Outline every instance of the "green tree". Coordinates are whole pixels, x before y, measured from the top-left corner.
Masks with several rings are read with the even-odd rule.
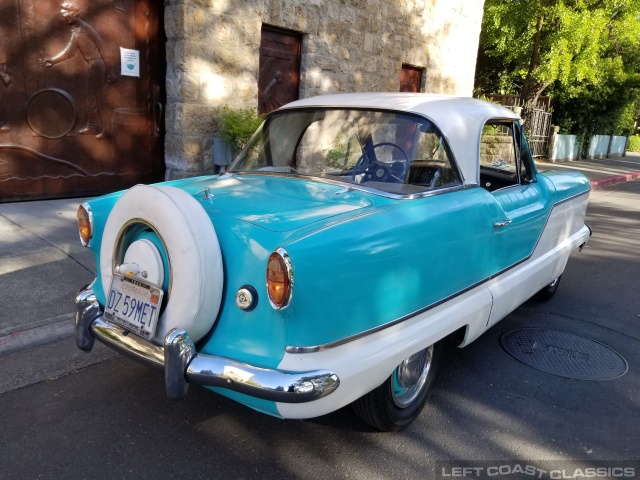
[[[640,68],[640,0],[486,0],[476,76],[477,93],[496,93],[519,94],[525,110],[534,106],[542,93],[554,93],[554,105],[560,96],[566,105],[591,101],[601,108],[607,100],[614,99],[615,108],[622,117],[635,109],[629,105],[635,102]]]

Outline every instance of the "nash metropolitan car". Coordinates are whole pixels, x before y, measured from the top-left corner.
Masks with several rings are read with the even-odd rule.
[[[80,291],[76,299],[76,340],[80,349],[90,351],[96,339],[143,363],[163,370],[168,398],[182,399],[191,383],[202,385],[256,410],[282,418],[299,419],[321,416],[351,403],[362,420],[381,430],[397,430],[417,418],[433,386],[446,337],[466,346],[532,296],[549,299],[555,292],[571,251],[583,248],[591,233],[584,221],[590,184],[579,172],[537,172],[518,116],[509,109],[477,99],[402,93],[367,93],[324,96],[296,101],[270,114],[226,173],[134,187],[82,203],[78,212],[80,240],[95,253],[97,278]]]

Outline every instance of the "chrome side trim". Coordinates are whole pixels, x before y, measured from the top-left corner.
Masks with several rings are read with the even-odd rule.
[[[559,201],[554,204],[552,208],[558,205],[565,203],[581,196],[589,194],[591,192],[591,188],[589,185],[589,188],[583,192],[576,194],[564,199]]]
[[[287,372],[257,367],[222,357],[198,354],[194,344],[186,331],[174,329],[166,335],[163,346],[156,345],[118,326],[105,321],[90,285],[86,285],[76,296],[76,340],[81,339],[77,346],[86,351],[91,351],[96,338],[115,350],[151,367],[164,370],[165,376],[165,385],[168,397],[175,400],[183,398],[187,391],[189,383],[225,388],[266,400],[285,403],[302,403],[312,401],[327,396],[336,390],[340,384],[339,378],[334,373],[324,370],[319,370],[304,372]]]
[[[555,207],[576,198],[589,193],[590,189],[586,191],[558,202],[553,205],[550,210],[544,225],[534,247],[529,255],[500,271],[485,278],[470,286],[433,303],[399,318],[356,334],[349,336],[323,344],[310,346],[288,346],[284,349],[287,353],[296,354],[314,353],[336,347],[359,339],[372,334],[386,329],[410,319],[451,300],[497,277],[527,261],[532,256],[536,249],[553,210]],[[585,225],[589,230],[591,236],[591,228],[586,223]]]
[[[301,347],[293,346],[288,346],[284,349],[287,353],[296,354],[313,353],[336,347],[359,339],[386,329],[408,320],[418,315],[434,308],[453,299],[454,298],[463,294],[490,280],[493,277],[489,277],[478,282],[466,288],[447,297],[408,314],[397,319],[347,337],[323,344],[312,346],[305,346]]]

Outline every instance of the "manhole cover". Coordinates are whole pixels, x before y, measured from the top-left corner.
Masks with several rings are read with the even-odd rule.
[[[526,328],[506,332],[501,339],[501,343],[504,349],[516,359],[533,368],[552,374],[573,379],[590,380],[605,380],[617,378],[625,374],[628,368],[626,360],[614,350],[602,344],[587,338],[564,332],[535,328]]]

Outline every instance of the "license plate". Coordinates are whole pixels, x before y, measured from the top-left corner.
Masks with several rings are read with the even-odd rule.
[[[117,324],[142,337],[149,340],[154,336],[163,295],[162,289],[145,281],[115,273],[109,291],[104,315],[107,320]]]

